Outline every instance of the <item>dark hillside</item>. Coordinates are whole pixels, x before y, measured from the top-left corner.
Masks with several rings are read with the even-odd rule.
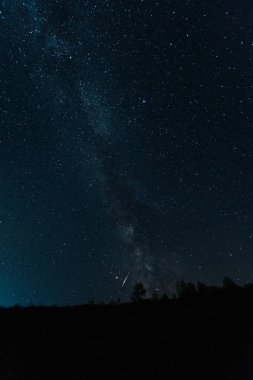
[[[138,304],[114,305],[93,305],[65,308],[25,308],[3,309],[0,313],[0,334],[1,338],[0,355],[0,379],[79,379],[104,378],[108,377],[126,379],[132,377],[160,379],[164,378],[181,379],[191,378],[198,379],[245,379],[250,367],[248,363],[250,351],[253,310],[243,299],[233,299],[225,296],[220,299],[200,299],[169,300],[165,302],[145,301]]]

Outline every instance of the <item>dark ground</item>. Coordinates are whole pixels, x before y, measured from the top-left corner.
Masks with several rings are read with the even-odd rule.
[[[125,379],[134,378],[171,379],[253,379],[253,348],[253,302],[225,298],[217,300],[175,300],[123,305],[90,305],[66,308],[22,308],[4,309],[0,311],[0,379],[94,379],[116,378]]]

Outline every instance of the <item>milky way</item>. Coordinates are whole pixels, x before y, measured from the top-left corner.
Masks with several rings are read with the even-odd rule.
[[[142,281],[150,294],[174,291],[175,282],[180,279],[218,284],[226,274],[239,283],[252,281],[253,217],[252,207],[253,183],[251,176],[253,157],[252,107],[253,91],[253,30],[251,23],[253,9],[250,2],[220,1],[132,1],[17,0],[3,1],[0,6],[1,32],[1,87],[0,186],[0,303],[81,303],[93,298],[99,301],[118,298],[129,299],[133,283]]]

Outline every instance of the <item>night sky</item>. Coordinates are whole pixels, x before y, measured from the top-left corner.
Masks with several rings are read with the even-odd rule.
[[[159,293],[172,292],[177,279],[219,285],[226,274],[240,284],[253,281],[253,1],[222,0],[1,0],[0,5],[0,102],[1,114],[0,137],[0,304],[76,304],[88,302],[91,298],[107,302],[115,298],[128,299],[134,282],[143,282],[150,295],[155,290]]]

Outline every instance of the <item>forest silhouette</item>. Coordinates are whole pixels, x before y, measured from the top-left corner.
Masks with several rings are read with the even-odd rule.
[[[68,307],[18,306],[0,309],[0,379],[61,379],[126,378],[181,379],[253,379],[253,284],[239,286],[226,276],[221,287],[206,285],[200,282],[196,284],[180,281],[176,283],[175,295],[158,295],[155,291],[150,298],[147,291],[142,283],[135,283],[131,296],[131,303],[122,303],[119,299],[107,304],[97,304],[94,299],[90,304]]]

